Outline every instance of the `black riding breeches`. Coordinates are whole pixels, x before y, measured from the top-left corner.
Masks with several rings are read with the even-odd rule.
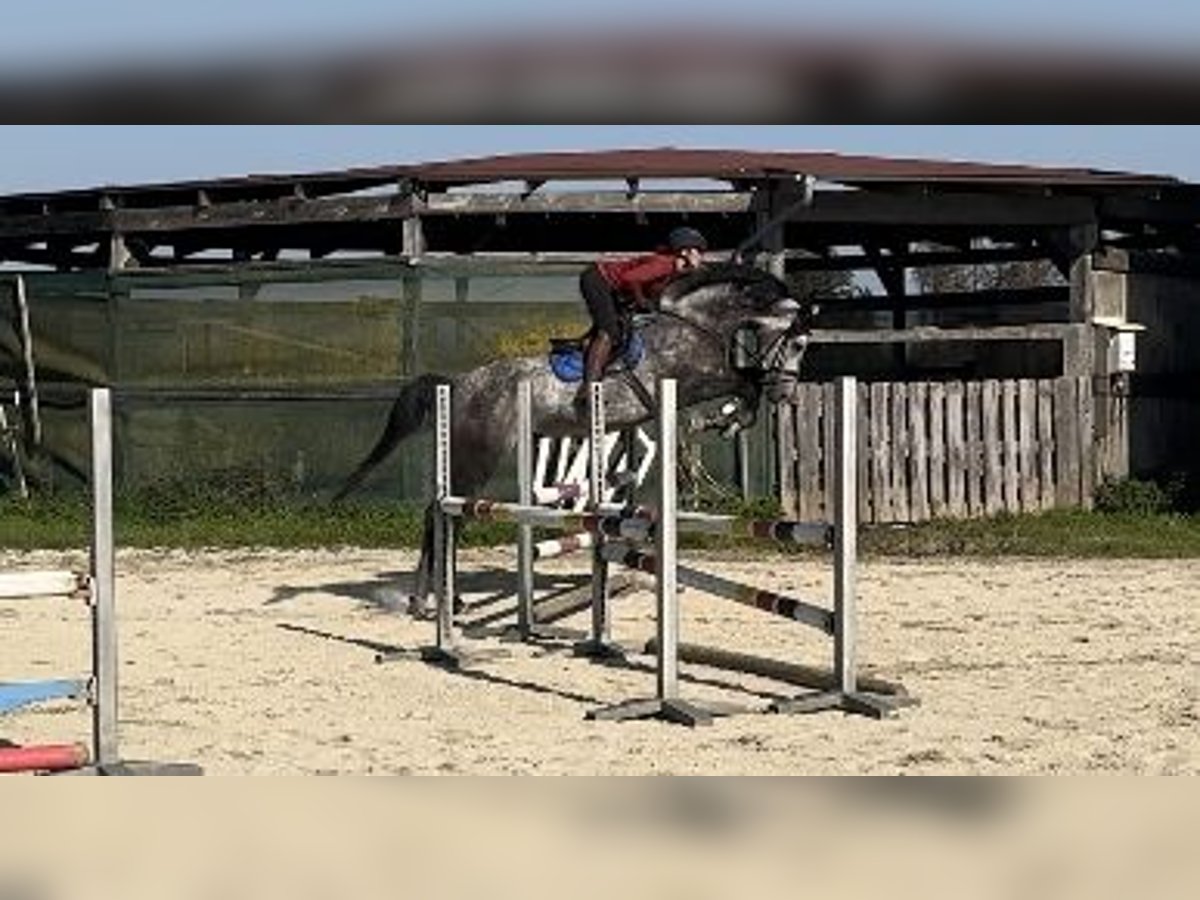
[[[618,296],[593,264],[583,272],[580,278],[580,290],[593,323],[593,332],[607,332],[615,346],[619,344],[623,330]]]

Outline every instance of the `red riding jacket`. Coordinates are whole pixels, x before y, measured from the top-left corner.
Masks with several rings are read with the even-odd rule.
[[[661,295],[664,289],[677,274],[675,255],[668,252],[657,252],[629,259],[600,260],[596,264],[597,269],[604,279],[621,298],[639,308],[646,308]]]

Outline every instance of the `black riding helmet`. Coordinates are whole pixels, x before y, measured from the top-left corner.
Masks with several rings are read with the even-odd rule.
[[[708,245],[704,236],[696,229],[689,227],[680,227],[671,231],[668,237],[668,246],[674,252],[679,252],[688,249],[697,249],[702,252],[707,251]]]

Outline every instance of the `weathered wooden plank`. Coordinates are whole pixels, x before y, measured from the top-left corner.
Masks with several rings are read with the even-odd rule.
[[[1011,247],[969,248],[961,250],[927,250],[896,254],[888,258],[895,265],[906,268],[953,266],[972,266],[1020,262],[1040,262],[1046,258],[1046,254],[1038,249],[1023,245]],[[809,251],[792,250],[785,252],[789,272],[818,271],[866,271],[875,269],[878,257],[866,254],[816,255]],[[918,295],[909,298],[918,301],[923,298]]]
[[[812,464],[808,457],[808,432],[811,428],[811,421],[809,397],[810,387],[806,384],[799,384],[792,399],[793,445],[794,458],[793,467],[795,482],[794,491],[795,513],[798,519],[803,519],[808,512],[809,469]]]
[[[857,514],[859,522],[870,522],[870,483],[869,428],[867,424],[871,418],[870,386],[859,381],[858,390],[859,426],[856,430],[857,500]]]
[[[947,510],[946,496],[945,405],[946,392],[944,383],[936,382],[928,385],[928,422],[929,438],[928,459],[930,515],[934,518],[942,518],[946,516]]]
[[[1077,390],[1079,418],[1080,490],[1080,505],[1087,510],[1093,508],[1096,483],[1097,463],[1095,417],[1095,407],[1093,395],[1093,383],[1090,377],[1082,376],[1077,379]]]
[[[973,517],[981,516],[986,514],[983,471],[984,445],[982,418],[983,402],[983,383],[976,381],[966,383],[966,402],[965,406],[967,433],[966,449],[967,453],[967,486],[968,516]]]
[[[838,479],[838,460],[835,450],[837,438],[834,411],[836,407],[836,384],[832,382],[824,385],[820,394],[822,418],[822,507],[820,519],[833,522],[835,513],[834,489]]]
[[[811,521],[815,513],[812,507],[812,483],[816,478],[816,440],[814,436],[818,423],[812,400],[816,385],[801,384],[796,396],[796,493],[797,517],[806,522]]]
[[[927,419],[928,385],[923,382],[908,384],[909,483],[910,487],[910,512],[912,520],[917,522],[928,521],[930,517],[930,503]]]
[[[890,409],[888,384],[881,382],[870,384],[870,417],[869,421],[871,470],[871,523],[881,523],[891,521],[890,452],[889,433]]]
[[[800,520],[809,521],[812,515],[812,482],[816,477],[816,462],[815,457],[816,439],[814,435],[817,425],[812,407],[812,393],[816,385],[801,384],[796,396],[796,468],[796,500],[797,516]]]
[[[1030,379],[1024,379],[1018,382],[1018,426],[1020,486],[1020,507],[1023,512],[1036,512],[1040,507],[1039,473],[1036,436],[1037,416],[1037,403],[1036,382]]]
[[[1079,412],[1077,382],[1074,378],[1060,378],[1055,383],[1055,415],[1056,449],[1055,468],[1057,487],[1057,506],[1062,507],[1077,507],[1080,503],[1080,469]]]
[[[1017,515],[1020,511],[1019,430],[1017,421],[1018,397],[1017,382],[1007,379],[1001,382],[1001,423],[1002,445],[1002,466],[1003,480],[1001,493],[1004,510],[1009,513]]]
[[[1056,483],[1054,466],[1055,450],[1054,411],[1054,382],[1050,380],[1038,380],[1037,385],[1037,436],[1040,491],[1039,506],[1042,511],[1053,509],[1056,502]]]
[[[1074,326],[1053,323],[1014,326],[960,327],[916,326],[900,331],[892,329],[861,330],[853,329],[816,329],[808,336],[811,345],[835,344],[904,344],[933,342],[1062,341],[1077,333]]]
[[[943,310],[976,309],[983,307],[1027,307],[1070,303],[1070,292],[1068,288],[1053,286],[999,290],[953,291],[905,295],[905,308],[912,310]],[[892,295],[882,296],[852,296],[822,299],[821,304],[823,308],[833,310],[849,308],[859,311],[886,311],[894,308],[895,301]],[[889,266],[895,266],[890,257],[884,257]]]
[[[1001,387],[999,381],[989,380],[982,383],[982,441],[984,461],[983,472],[984,509],[987,515],[996,515],[1004,510],[1003,477],[1003,445],[1000,427],[1001,415]]]
[[[967,460],[968,454],[966,442],[966,410],[964,404],[965,388],[962,382],[949,382],[945,386],[946,457],[946,514],[953,518],[964,518],[967,514]]]
[[[779,497],[784,516],[800,519],[797,489],[797,424],[796,407],[792,402],[786,401],[778,404],[777,411],[776,445],[778,457],[779,487]]]
[[[907,385],[903,383],[892,383],[890,387],[892,472],[893,484],[892,499],[892,522],[911,522],[907,460],[909,445],[908,435],[907,396]]]

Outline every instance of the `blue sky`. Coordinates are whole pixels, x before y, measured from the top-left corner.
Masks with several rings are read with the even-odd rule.
[[[780,150],[827,150],[840,152],[1055,165],[1080,165],[1174,175],[1200,184],[1200,125],[1031,125],[943,126],[939,125],[779,126],[673,125],[562,126],[408,125],[358,126],[0,126],[0,194],[274,172],[286,173],[524,151],[674,146]]]

